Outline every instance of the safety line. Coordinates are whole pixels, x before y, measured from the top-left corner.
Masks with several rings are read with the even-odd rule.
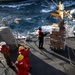
[[[69,49],[68,47],[68,55],[70,64],[75,67],[75,62],[71,60]]]
[[[52,0],[50,0],[57,6],[59,6]],[[44,1],[47,2],[48,5],[50,6],[49,2],[46,0]]]
[[[50,6],[49,2],[46,0],[44,1],[47,2],[48,5]]]
[[[57,7],[58,5],[53,1],[55,0],[51,0]]]
[[[73,49],[72,50],[72,51],[75,57],[75,53]]]
[[[58,0],[56,0],[57,2],[58,4]]]
[[[50,6],[49,2],[46,0],[44,1]],[[58,6],[53,0],[52,2],[57,6]],[[54,8],[54,10],[55,10],[55,9]]]

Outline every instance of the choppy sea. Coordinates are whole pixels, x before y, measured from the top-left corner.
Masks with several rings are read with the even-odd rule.
[[[1,4],[0,7],[0,26],[4,25],[3,24],[2,19],[5,18],[8,20],[9,27],[11,28],[13,33],[15,34],[16,30],[22,35],[27,36],[25,35],[32,34],[30,33],[36,34],[36,30],[37,31],[39,26],[42,26],[44,32],[45,31],[50,32],[50,28],[53,23],[58,23],[59,21],[60,20],[54,17],[51,19],[50,18],[50,14],[53,12],[57,13],[57,8],[58,8],[57,6],[60,0],[24,0],[26,1],[11,3],[5,4]],[[73,0],[63,0],[63,3],[65,7],[65,11],[70,10],[74,12],[72,15],[75,19],[75,1]],[[69,23],[68,21],[68,25],[75,25],[75,22],[70,21]],[[17,19],[18,21],[18,23],[15,23],[14,20]],[[67,21],[65,18],[65,23],[67,23]]]

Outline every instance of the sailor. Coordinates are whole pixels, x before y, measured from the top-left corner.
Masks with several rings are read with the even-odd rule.
[[[20,46],[18,51],[20,55],[21,53],[24,57],[24,59],[26,63],[29,67],[30,70],[31,67],[30,66],[29,53],[30,48],[25,48],[24,46]]]
[[[64,17],[64,6],[60,0],[58,7],[58,13],[51,13],[51,16],[50,17],[54,16],[61,19],[62,21]]]
[[[64,6],[62,2],[60,0],[58,7],[58,12],[61,18],[62,20],[64,16]]]
[[[29,75],[29,71],[28,73],[29,69],[29,68],[26,62],[25,61],[24,56],[20,54],[18,57],[16,62],[15,63],[17,69],[18,75]]]
[[[13,67],[12,64],[10,57],[10,50],[8,46],[7,47],[6,42],[1,42],[0,45],[0,50],[1,52],[4,56],[6,60],[7,64],[9,67]]]
[[[39,45],[39,49],[43,48],[44,38],[44,34],[41,27],[39,27],[38,34]]]

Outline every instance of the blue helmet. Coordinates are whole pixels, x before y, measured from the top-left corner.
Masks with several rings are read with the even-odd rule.
[[[42,30],[41,26],[40,25],[39,30]]]

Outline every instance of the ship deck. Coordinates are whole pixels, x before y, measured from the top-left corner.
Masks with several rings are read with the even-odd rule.
[[[44,47],[43,49],[39,49],[38,46],[38,38],[32,38],[31,41],[27,41],[26,44],[27,47],[30,47],[30,52],[29,54],[31,67],[32,67],[30,71],[31,75],[75,75],[75,64],[74,66],[75,57],[74,52],[75,52],[74,48],[75,50],[75,38],[70,38],[66,39],[67,43],[67,49],[64,51],[55,51],[50,49],[50,39],[49,37],[45,37],[44,43]],[[8,68],[8,67],[5,62],[5,61],[3,62],[8,69],[7,72],[9,73],[6,75],[16,75],[16,73],[15,68]],[[17,49],[13,51],[11,51],[11,58],[13,62],[15,62],[18,54],[17,51]],[[0,73],[2,72],[4,68],[3,68],[1,64],[0,65]],[[25,44],[21,41],[18,42],[22,45],[23,45]],[[2,59],[6,60],[3,58],[2,58]],[[70,57],[71,61],[69,59]],[[1,74],[4,75],[6,74]]]

